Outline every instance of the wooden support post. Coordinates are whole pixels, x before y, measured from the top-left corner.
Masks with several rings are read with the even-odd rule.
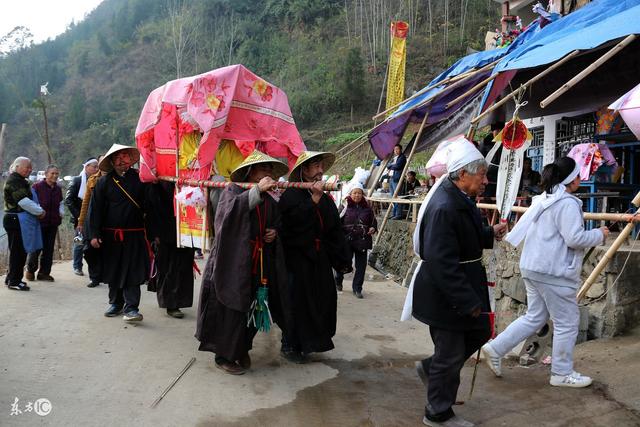
[[[401,175],[397,186],[391,198],[396,198],[401,188],[405,178],[406,173],[408,170],[410,162],[420,141],[420,138],[424,128],[430,112],[430,108],[425,114],[424,118],[418,131],[411,150],[404,168]],[[392,202],[388,207],[379,230],[376,238],[375,243],[377,245],[384,231],[390,213],[393,208]]]
[[[571,59],[578,55],[579,50],[574,50],[563,58],[561,59],[539,74],[520,86],[529,87],[534,83],[542,78]],[[518,93],[519,89],[516,89],[508,95],[471,120],[472,125],[477,123],[488,114],[503,105],[511,99]]]
[[[540,103],[541,108],[545,108],[563,94],[569,90],[604,63],[636,39],[636,34],[631,34],[607,52],[596,61],[574,77],[542,101]]]
[[[609,249],[606,252],[582,286],[577,295],[577,300],[579,301],[583,298],[606,266],[630,234],[635,226],[635,221],[630,221],[620,233]],[[639,191],[631,203],[637,208],[640,207],[640,193]],[[638,216],[636,212],[636,217]]]
[[[387,158],[382,161],[379,169],[377,170],[375,178],[372,182],[372,184],[368,191],[367,196],[367,197],[371,197],[383,173],[386,168],[387,163],[388,165],[389,158]]]

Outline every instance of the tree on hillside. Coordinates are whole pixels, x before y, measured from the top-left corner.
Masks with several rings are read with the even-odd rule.
[[[346,102],[349,104],[351,121],[353,123],[353,117],[354,107],[356,108],[362,105],[365,92],[364,67],[362,58],[360,48],[357,47],[349,49],[344,67],[344,93]]]
[[[176,74],[176,78],[182,78],[183,61],[194,45],[199,25],[199,19],[185,0],[169,0],[167,3],[167,11],[169,23],[170,37],[175,59]]]

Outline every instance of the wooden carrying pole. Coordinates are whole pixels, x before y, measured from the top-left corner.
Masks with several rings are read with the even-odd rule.
[[[568,61],[577,55],[581,51],[577,50],[574,50],[563,58],[558,61],[542,72],[528,81],[522,84],[523,87],[528,87]],[[477,123],[488,114],[503,105],[511,99],[519,92],[519,88],[518,88],[483,112],[471,120],[472,125]]]
[[[196,187],[225,188],[231,184],[235,184],[244,189],[249,189],[258,183],[242,183],[225,181],[219,182],[204,180],[186,179],[169,176],[159,176],[158,179],[160,180],[177,183],[179,185],[184,185]],[[309,182],[291,182],[285,181],[283,182],[276,182],[276,187],[283,189],[291,188],[306,189],[311,189],[315,183]],[[324,182],[323,191],[339,191],[343,184],[339,182],[333,183],[328,183]]]
[[[398,108],[403,104],[412,100],[431,89],[444,85],[457,83],[463,80],[466,81],[468,78],[492,68],[496,65],[498,61],[491,62],[483,67],[476,70],[472,70],[450,78],[448,78],[430,85],[414,94],[410,97],[391,107],[379,113],[371,119],[375,120]],[[430,98],[420,105],[424,105]],[[461,84],[458,84],[454,87],[458,87]]]
[[[583,298],[596,280],[602,271],[611,260],[615,254],[633,230],[636,221],[630,221],[620,233],[609,249],[606,252],[582,286],[578,292],[577,299],[579,301]],[[639,191],[631,203],[637,208],[640,207],[640,193]],[[637,212],[635,216],[640,221],[640,217]]]
[[[541,108],[545,108],[563,94],[569,90],[604,63],[636,39],[635,33],[628,36],[593,63],[586,68],[542,101],[540,103]]]
[[[403,183],[411,161],[420,140],[420,138],[426,123],[430,112],[430,109],[426,111],[426,112],[423,120],[418,131],[405,165],[396,188],[391,198],[396,198],[401,188]],[[393,207],[393,204],[389,204],[381,225],[378,231],[378,234],[376,238],[375,243],[377,245],[382,235],[386,225],[390,213]]]

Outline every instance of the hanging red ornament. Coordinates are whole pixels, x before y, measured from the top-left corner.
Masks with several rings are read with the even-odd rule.
[[[524,144],[527,139],[528,135],[528,130],[525,124],[520,120],[515,118],[506,123],[506,124],[502,131],[502,143],[504,147],[508,149],[515,150],[521,148]]]

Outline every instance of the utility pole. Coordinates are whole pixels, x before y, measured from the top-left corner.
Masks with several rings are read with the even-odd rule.
[[[5,131],[7,126],[6,123],[2,123],[0,129],[0,171],[2,168],[3,163],[4,147],[4,137]]]
[[[46,97],[50,94],[47,88],[48,82],[43,85],[41,85],[40,90],[40,99],[38,103],[41,108],[42,108],[44,121],[44,128],[45,132],[44,137],[44,142],[47,152],[48,160],[48,164],[53,164],[53,161],[50,148],[50,144],[48,130],[48,123],[46,109]]]

